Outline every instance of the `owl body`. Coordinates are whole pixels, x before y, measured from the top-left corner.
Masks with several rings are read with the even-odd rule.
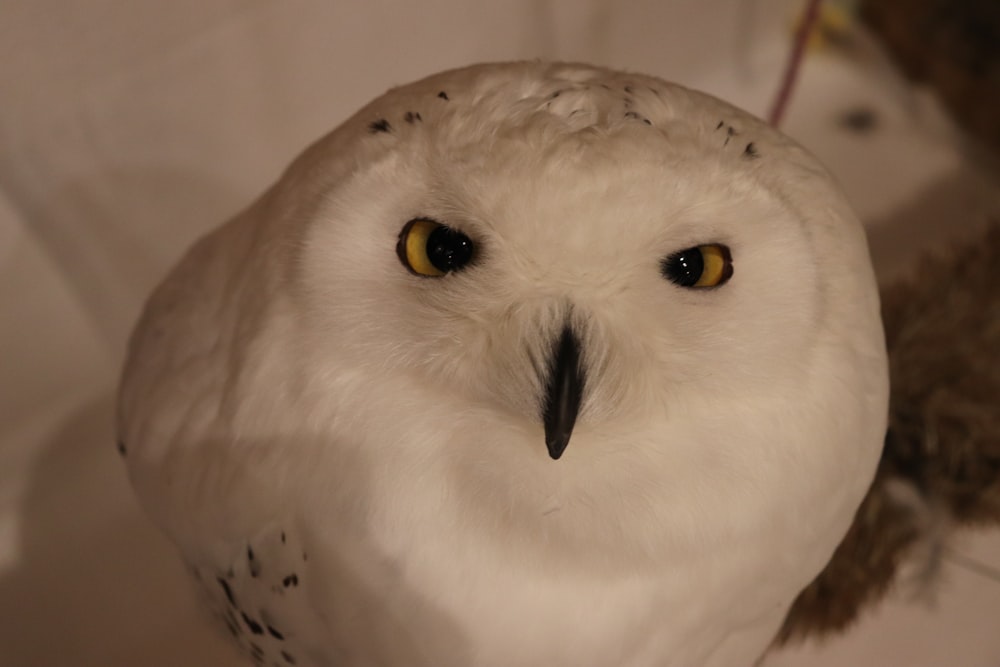
[[[713,98],[653,78],[576,65],[515,63],[450,71],[385,94],[305,152],[272,189],[240,216],[199,242],[153,295],[133,338],[121,390],[119,427],[136,493],[156,523],[172,538],[230,632],[259,664],[336,665],[750,665],[765,651],[795,596],[821,569],[843,535],[873,475],[886,425],[887,379],[877,295],[862,230],[827,174],[804,151],[759,121]],[[699,275],[679,276],[693,257],[706,266]],[[714,285],[694,284],[717,266]]]

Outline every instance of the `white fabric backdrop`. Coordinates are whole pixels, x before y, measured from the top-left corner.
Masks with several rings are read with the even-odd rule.
[[[230,654],[200,625],[169,547],[137,511],[113,447],[112,396],[126,337],[145,295],[190,241],[246,204],[269,183],[301,148],[388,87],[449,67],[480,61],[535,57],[587,61],[653,73],[707,90],[763,114],[777,83],[796,0],[509,0],[505,2],[257,0],[0,0],[0,663],[20,666],[225,664]],[[906,227],[927,233],[899,235],[900,211],[967,211],[970,220],[995,203],[992,192],[956,151],[948,131],[915,111],[907,89],[878,68],[822,56],[809,64],[787,128],[830,162],[874,230],[873,242],[883,273],[902,264],[906,246],[936,238],[932,216],[904,215]],[[836,131],[833,116],[854,103],[878,108],[886,126],[876,138],[863,141]]]

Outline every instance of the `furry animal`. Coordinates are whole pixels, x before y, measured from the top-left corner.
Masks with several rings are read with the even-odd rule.
[[[768,125],[712,97],[653,78],[579,65],[511,62],[450,71],[388,92],[306,151],[270,190],[240,216],[196,244],[150,299],[132,340],[120,392],[119,432],[135,492],[154,521],[169,535],[234,637],[258,664],[602,667],[607,665],[732,667],[752,664],[773,640],[794,598],[821,571],[847,530],[875,472],[887,423],[888,375],[878,295],[862,228],[825,170],[807,153]]]

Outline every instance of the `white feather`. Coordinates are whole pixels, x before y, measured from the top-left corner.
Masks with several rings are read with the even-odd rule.
[[[886,423],[887,371],[876,289],[861,228],[830,177],[810,156],[764,123],[711,97],[657,79],[577,65],[516,63],[455,70],[388,92],[308,150],[258,203],[196,246],[152,297],[135,334],[121,389],[120,427],[136,492],[155,521],[169,534],[248,648],[268,664],[328,665],[635,666],[749,666],[766,649],[796,594],[819,572],[840,540],[873,476]],[[539,410],[549,349],[566,321],[579,332],[587,370],[586,394],[572,442],[559,462],[547,456]],[[473,238],[478,254],[467,269],[433,280],[410,275],[395,255],[401,226],[418,215],[437,219]],[[660,275],[660,260],[675,251],[707,242],[726,243],[733,254],[733,279],[715,290],[685,290]]]

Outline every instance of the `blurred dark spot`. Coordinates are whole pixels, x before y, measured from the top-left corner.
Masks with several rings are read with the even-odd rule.
[[[877,113],[873,109],[865,107],[858,107],[841,113],[838,118],[838,125],[843,128],[859,134],[867,134],[877,129],[879,122],[879,118]]]

